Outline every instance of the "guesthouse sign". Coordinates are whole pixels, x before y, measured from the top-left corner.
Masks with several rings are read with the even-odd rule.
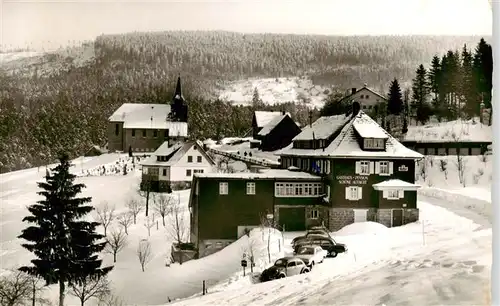
[[[402,166],[398,167],[398,171],[402,172],[406,172],[408,171],[408,167],[404,165],[400,165]]]
[[[343,175],[339,175],[341,176],[336,176],[336,179],[339,184],[344,185],[363,185],[367,184],[367,176],[361,176]]]

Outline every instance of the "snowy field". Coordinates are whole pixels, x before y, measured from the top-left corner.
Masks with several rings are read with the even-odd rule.
[[[330,89],[318,85],[314,85],[310,79],[295,77],[289,77],[287,78],[276,78],[250,79],[231,82],[219,93],[219,98],[232,102],[235,104],[246,105],[250,104],[252,100],[254,89],[257,88],[261,100],[266,104],[273,105],[288,102],[299,101],[300,98],[306,101],[312,107],[321,107]]]
[[[169,300],[178,305],[297,305],[330,305],[333,299],[339,304],[388,305],[471,305],[488,304],[489,284],[491,265],[491,156],[466,156],[468,168],[465,189],[460,182],[453,157],[446,157],[448,165],[446,179],[437,157],[432,163],[428,159],[426,180],[419,174],[420,183],[424,186],[419,193],[421,221],[401,227],[388,229],[377,223],[362,223],[351,225],[334,234],[337,241],[348,244],[349,252],[327,260],[308,274],[260,284],[255,282],[252,276],[243,277],[240,264],[243,253],[253,249],[258,259],[256,274],[270,264],[267,256],[267,234],[256,230],[218,253],[199,260],[166,266],[172,240],[172,231],[169,226],[163,227],[160,218],[156,214],[154,222],[159,221],[158,229],[154,225],[149,236],[143,211],[135,224],[129,227],[128,246],[119,253],[114,269],[110,274],[114,294],[119,295],[126,305],[166,305]],[[22,248],[17,237],[25,225],[20,221],[27,213],[26,206],[36,202],[37,181],[41,181],[45,171],[44,167],[13,172],[0,175],[0,196],[2,204],[0,214],[1,252],[2,271],[29,264],[32,254]],[[74,160],[73,172],[82,176],[77,179],[87,185],[83,195],[91,195],[95,207],[102,207],[104,201],[116,207],[117,213],[126,210],[126,201],[137,194],[140,172],[133,168],[125,154],[107,154],[97,157],[87,157]],[[280,232],[271,234],[271,261],[290,250],[290,239],[302,233],[283,233],[284,243]],[[136,251],[140,239],[147,239],[151,244],[154,256],[142,273]],[[173,193],[185,209],[186,231],[189,218],[187,206],[190,190]],[[57,298],[57,287],[51,287],[43,293],[55,302]],[[125,162],[131,170],[127,175],[115,173],[113,169],[121,169]],[[66,298],[68,305],[78,305],[77,300],[70,295]],[[208,287],[208,294],[201,297],[203,279]],[[105,176],[96,175],[103,164],[108,170]],[[112,255],[104,254],[105,264],[112,264]],[[478,180],[473,175],[485,170]],[[91,300],[85,305],[95,305],[95,301]]]
[[[422,126],[408,126],[408,132],[405,137],[405,140],[410,141],[421,141],[425,140],[426,142],[433,141],[492,141],[492,130],[491,126],[484,125],[479,122],[479,119],[475,118],[470,120],[457,120],[439,123],[434,123]]]

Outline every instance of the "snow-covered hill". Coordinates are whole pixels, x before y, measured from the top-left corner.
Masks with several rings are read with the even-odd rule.
[[[286,78],[276,78],[250,79],[231,82],[224,85],[224,89],[220,90],[219,94],[219,98],[232,102],[235,104],[247,105],[251,103],[255,88],[257,88],[260,98],[264,103],[272,105],[286,102],[303,101],[313,107],[320,107],[324,104],[324,100],[331,90],[330,88],[312,84],[312,80],[305,77],[288,77]]]
[[[79,46],[75,46],[43,52],[22,52],[0,53],[0,68],[11,73],[24,74],[28,74],[28,75],[36,73],[40,76],[49,75],[56,71],[67,69],[70,67],[79,67],[93,60],[95,56],[94,45],[93,43],[85,43]]]

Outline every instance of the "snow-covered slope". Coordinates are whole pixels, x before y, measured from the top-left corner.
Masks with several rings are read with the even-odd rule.
[[[252,79],[242,80],[228,83],[223,90],[220,91],[219,98],[238,104],[247,105],[251,103],[255,88],[257,88],[260,98],[264,103],[272,105],[287,102],[291,102],[303,100],[312,107],[320,107],[324,104],[324,100],[331,89],[317,85],[314,85],[310,79],[303,77],[290,77],[286,78],[274,78]]]
[[[478,118],[468,120],[455,120],[446,122],[429,124],[422,126],[408,126],[408,132],[405,137],[405,140],[412,141],[460,141],[492,141],[492,127],[480,123]]]

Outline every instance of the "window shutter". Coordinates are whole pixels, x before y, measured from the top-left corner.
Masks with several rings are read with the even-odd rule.
[[[361,172],[361,163],[358,161],[356,161],[355,166],[355,174],[360,174]]]
[[[393,173],[393,162],[389,162],[389,166],[388,164],[389,170],[389,175],[392,175]]]
[[[382,193],[383,198],[386,199],[388,198],[388,191],[387,190],[383,190]]]
[[[374,162],[370,162],[369,165],[369,172],[370,174],[374,174],[375,170],[374,169]]]
[[[345,199],[348,200],[352,200],[351,197],[349,187],[345,187]]]
[[[399,191],[398,189],[398,198],[400,199],[404,198],[404,190],[400,189]]]
[[[380,172],[380,164],[377,160],[377,162],[375,162],[375,174],[379,174]]]
[[[357,187],[358,191],[358,196],[357,200],[361,200],[362,198],[362,187],[357,186],[359,187]]]

